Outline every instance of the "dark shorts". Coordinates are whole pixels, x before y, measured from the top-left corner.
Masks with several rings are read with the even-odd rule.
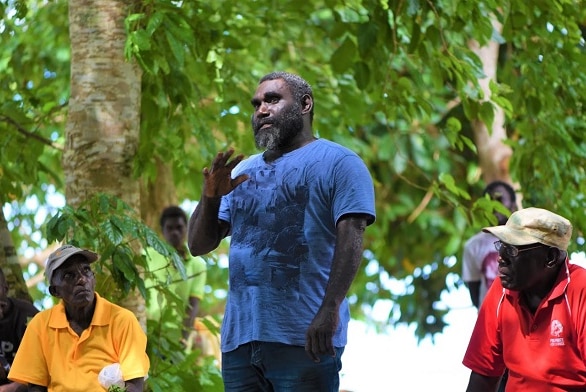
[[[336,357],[322,356],[319,363],[313,362],[302,347],[278,343],[260,342],[256,341],[239,346],[236,350],[222,354],[222,375],[226,392],[339,392],[339,372],[342,366],[341,359],[344,348],[336,348]]]

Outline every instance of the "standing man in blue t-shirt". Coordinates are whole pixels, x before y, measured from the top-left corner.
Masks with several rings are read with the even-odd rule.
[[[222,373],[226,391],[303,391],[338,392],[342,353],[346,344],[349,310],[345,297],[360,265],[363,252],[363,235],[366,227],[375,221],[374,191],[371,177],[363,161],[353,152],[335,143],[314,137],[312,128],[313,112],[313,93],[308,83],[297,75],[277,71],[262,77],[251,101],[253,107],[252,126],[256,143],[264,152],[244,160],[241,154],[232,159],[233,150],[218,153],[209,168],[204,169],[203,195],[189,221],[188,244],[192,255],[202,255],[215,249],[224,237],[231,235],[229,260],[230,284],[222,330]]]

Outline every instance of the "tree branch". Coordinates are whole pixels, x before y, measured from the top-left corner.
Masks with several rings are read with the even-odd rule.
[[[20,133],[26,137],[34,139],[42,143],[59,150],[63,150],[63,148],[56,144],[51,141],[51,140],[29,131],[9,116],[4,115],[0,115],[0,120],[7,123],[11,125]]]

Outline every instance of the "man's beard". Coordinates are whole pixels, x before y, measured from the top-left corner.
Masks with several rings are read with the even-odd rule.
[[[256,146],[260,149],[273,150],[277,150],[288,145],[294,137],[298,135],[303,128],[303,119],[300,111],[302,107],[298,104],[293,104],[274,119],[269,127],[260,130],[262,123],[257,120],[253,122],[254,135]]]

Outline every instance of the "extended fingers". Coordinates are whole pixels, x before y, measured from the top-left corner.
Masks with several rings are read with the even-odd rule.
[[[243,160],[244,156],[243,154],[239,154],[230,161],[229,161],[234,153],[234,149],[230,149],[224,152],[218,152],[212,163],[212,171],[216,168],[225,168],[232,169],[239,163]]]
[[[242,174],[231,180],[231,184],[232,188],[236,188],[239,185],[250,178],[249,177],[247,174]]]
[[[228,160],[234,152],[233,148],[228,150],[229,151],[222,152],[222,151],[217,153],[212,163],[212,167],[221,166],[225,166]]]
[[[232,169],[237,165],[244,159],[244,155],[242,154],[240,154],[236,156],[236,157],[226,164],[226,167]]]

